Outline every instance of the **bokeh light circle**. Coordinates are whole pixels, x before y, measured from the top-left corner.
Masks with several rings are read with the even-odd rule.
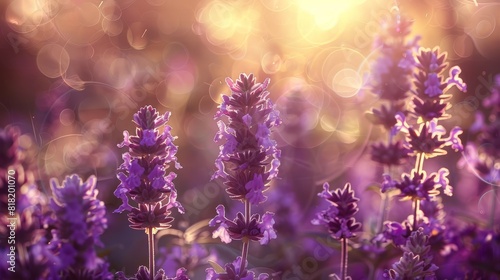
[[[275,53],[270,52],[266,52],[262,57],[261,62],[262,70],[267,74],[274,74],[280,71],[281,66],[283,63],[281,56]]]
[[[356,70],[349,68],[344,68],[337,72],[334,77],[332,83],[331,87],[337,95],[346,98],[355,96],[358,93],[362,86],[363,82],[362,78]]]
[[[64,74],[67,70],[69,66],[70,62],[70,57],[67,51],[61,46],[57,44],[47,44],[41,48],[38,52],[36,60],[38,68],[42,74],[50,78],[55,78],[59,77]]]

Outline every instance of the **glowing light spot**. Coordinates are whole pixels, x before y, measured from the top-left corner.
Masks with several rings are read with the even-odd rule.
[[[61,46],[56,44],[47,44],[38,51],[37,58],[37,66],[41,73],[50,78],[54,78],[59,77],[65,73],[69,67],[70,59],[68,52]]]
[[[473,52],[474,48],[473,43],[469,36],[465,35],[461,35],[461,36],[456,37],[453,43],[453,49],[456,54],[460,57],[465,58],[471,56]]]
[[[323,82],[338,95],[344,97],[351,97],[357,94],[362,86],[364,73],[368,70],[368,65],[366,62],[366,58],[359,52],[355,50],[347,48],[343,48],[332,51],[326,58],[321,68],[321,77]],[[324,53],[321,57],[325,57]]]
[[[352,69],[347,68],[341,70],[335,74],[332,83],[332,88],[336,94],[342,97],[346,98],[351,97],[356,95],[360,89],[362,85],[362,77],[358,73],[358,72]]]
[[[246,48],[247,42],[250,36],[255,30],[255,25],[259,17],[259,13],[245,2],[229,2],[217,0],[209,2],[203,7],[196,12],[196,19],[200,25],[200,31],[203,31],[208,42],[222,51],[228,52],[231,54],[240,54]],[[216,52],[218,50],[210,49]]]
[[[10,3],[7,7],[5,14],[5,20],[14,31],[21,33],[27,33],[31,32],[37,28],[42,24],[48,20],[51,15],[55,13],[49,10],[48,6],[47,1],[27,0],[15,0]],[[54,4],[52,9],[56,10],[56,5]],[[45,8],[45,11],[40,8]]]
[[[142,22],[135,22],[130,25],[130,26],[127,31],[127,40],[130,46],[135,49],[137,50],[141,50],[145,48],[147,46],[148,42],[147,38],[144,36],[147,30]]]
[[[287,0],[261,0],[260,2],[268,9],[271,11],[276,12],[280,12],[290,8],[293,3],[293,1]]]
[[[59,119],[62,125],[67,126],[69,126],[73,124],[75,119],[75,115],[73,110],[69,109],[65,109],[60,113],[59,118]]]
[[[282,64],[282,60],[280,56],[278,54],[274,54],[270,52],[268,52],[262,57],[261,62],[262,70],[267,74],[273,74],[277,73],[280,69]]]
[[[216,103],[219,104],[222,102],[222,97],[220,97],[224,94],[228,94],[228,90],[226,86],[225,79],[224,77],[219,77],[215,79],[210,83],[208,90],[210,98]]]
[[[212,114],[213,112],[214,107],[215,103],[213,101],[210,97],[205,95],[200,98],[198,105],[198,110],[201,114],[205,115]]]
[[[81,21],[82,26],[89,27],[93,26],[99,23],[101,14],[99,8],[100,7],[98,7],[92,3],[86,2],[87,3],[82,3],[76,7],[79,12],[79,18]]]
[[[122,11],[119,5],[117,5],[115,1],[111,0],[112,1],[106,0],[108,1],[102,1],[99,6],[99,9],[102,15],[106,20],[111,21],[116,21],[122,17]]]
[[[123,25],[122,21],[119,20],[115,21],[111,21],[107,19],[103,19],[101,25],[102,25],[102,29],[108,36],[113,37],[118,35],[122,33],[123,29]]]
[[[336,135],[340,142],[347,144],[351,144],[355,142],[359,139],[360,134],[359,119],[357,115],[349,114],[344,114],[340,123],[341,124],[337,131],[336,130]]]
[[[320,119],[320,124],[322,129],[329,132],[333,132],[335,131],[338,124],[338,120],[331,119],[329,116],[325,115],[322,115]]]
[[[490,36],[493,32],[495,29],[496,21],[493,19],[484,19],[477,23],[477,24],[474,30],[474,34],[475,34],[477,38],[486,38]]]

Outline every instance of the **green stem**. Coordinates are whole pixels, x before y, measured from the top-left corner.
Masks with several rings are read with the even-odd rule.
[[[340,271],[341,276],[341,280],[346,280],[347,278],[348,255],[347,251],[348,239],[346,238],[342,238],[341,241],[341,268],[340,266],[341,272]]]
[[[494,227],[495,223],[495,215],[497,204],[497,195],[498,187],[493,185],[491,185],[492,189],[492,195],[491,210],[489,220],[489,227],[492,228]]]
[[[249,249],[249,240],[246,238],[244,238],[243,241],[242,254],[240,268],[240,274],[244,271],[246,267],[246,263]],[[251,210],[250,206],[251,206],[249,201],[245,199],[244,203],[245,207],[245,223],[248,225],[250,221]]]

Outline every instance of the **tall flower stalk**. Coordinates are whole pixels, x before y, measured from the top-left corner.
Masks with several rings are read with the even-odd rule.
[[[438,188],[443,188],[445,195],[452,195],[452,189],[447,178],[449,170],[443,167],[437,172],[427,175],[424,169],[424,159],[444,155],[448,153],[443,149],[449,145],[454,151],[462,151],[463,147],[459,136],[463,131],[458,127],[454,127],[447,136],[446,129],[437,122],[450,116],[445,113],[450,106],[448,102],[451,96],[447,92],[453,85],[462,91],[466,91],[466,86],[459,76],[461,69],[456,66],[449,69],[449,76],[445,81],[442,73],[447,66],[446,60],[446,53],[441,53],[438,48],[432,49],[421,48],[416,58],[417,64],[417,70],[414,74],[414,83],[415,87],[412,91],[413,95],[411,103],[412,107],[407,118],[403,115],[396,116],[398,129],[406,134],[406,147],[412,151],[410,155],[415,157],[415,167],[411,170],[411,174],[403,174],[400,181],[396,181],[388,176],[382,191],[395,188],[400,191],[398,196],[404,200],[411,200],[413,207],[413,230],[417,229],[420,201],[425,200],[430,200],[439,193]],[[409,121],[412,116],[413,122]]]
[[[404,106],[411,89],[411,76],[415,68],[415,61],[413,55],[418,46],[419,37],[415,37],[408,41],[412,23],[408,19],[398,14],[392,17],[390,21],[384,23],[383,30],[375,40],[374,48],[377,52],[379,56],[372,66],[373,70],[369,84],[371,92],[380,98],[381,107],[373,109],[367,116],[370,121],[375,125],[382,126],[387,133],[387,142],[382,141],[372,145],[371,150],[371,159],[376,162],[382,165],[384,169],[384,174],[392,176],[393,171],[404,163],[409,156],[409,151],[397,137],[398,130],[396,126],[397,122],[396,115],[407,115],[407,110]],[[386,219],[390,197],[388,193],[382,192],[381,214],[379,216],[377,229],[380,233],[383,228],[383,223]]]
[[[223,243],[229,243],[233,240],[242,240],[242,255],[233,263],[227,264],[225,269],[219,268],[217,272],[212,268],[208,269],[207,279],[216,279],[235,274],[239,277],[253,277],[253,273],[247,271],[247,259],[249,252],[250,241],[257,241],[262,245],[277,237],[273,228],[274,220],[274,213],[268,212],[262,215],[252,213],[252,206],[261,204],[267,199],[264,193],[270,186],[271,180],[277,177],[278,172],[280,152],[275,141],[271,139],[271,129],[281,123],[278,112],[269,98],[268,90],[269,78],[262,83],[257,83],[253,75],[241,74],[236,82],[227,77],[226,82],[231,90],[231,95],[222,95],[223,99],[215,116],[219,130],[215,137],[215,142],[225,141],[220,147],[220,151],[215,163],[217,170],[211,179],[221,178],[231,199],[242,202],[244,206],[244,213],[238,212],[236,217],[232,220],[225,217],[225,208],[222,204],[216,207],[218,215],[209,222],[209,226],[218,226],[213,233],[214,238],[219,237]]]
[[[177,195],[173,180],[176,176],[175,172],[166,173],[172,163],[176,169],[181,168],[176,158],[177,146],[172,142],[176,139],[171,134],[171,127],[167,125],[170,115],[169,111],[162,116],[153,106],[144,106],[133,117],[136,127],[136,135],[131,136],[128,131],[124,131],[124,141],[117,146],[129,148],[123,155],[123,162],[119,169],[118,177],[120,184],[113,194],[122,200],[122,204],[115,212],[127,211],[131,228],[145,231],[148,237],[149,268],[147,272],[151,280],[156,276],[154,256],[155,241],[154,236],[158,230],[170,228],[174,219],[171,215],[171,208],[177,208],[180,213],[184,213],[184,209],[176,199]],[[156,273],[160,275],[164,273],[162,269]],[[146,273],[144,268],[140,268],[142,274]],[[129,198],[134,202],[134,207],[129,202]]]
[[[341,189],[337,189],[334,191],[330,191],[328,182],[323,185],[323,191],[317,195],[326,200],[330,205],[327,209],[317,213],[317,218],[312,220],[312,224],[325,226],[328,230],[329,234],[335,239],[340,240],[341,244],[341,252],[340,279],[344,280],[348,279],[347,275],[348,259],[348,239],[352,238],[356,236],[355,232],[359,231],[361,227],[360,223],[356,222],[354,216],[359,210],[357,203],[359,199],[355,197],[350,184],[348,183]]]

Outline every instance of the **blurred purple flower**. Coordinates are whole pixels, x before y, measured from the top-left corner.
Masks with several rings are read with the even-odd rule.
[[[389,166],[402,165],[409,157],[411,150],[405,147],[400,141],[395,141],[397,142],[387,144],[381,143],[371,145],[371,159],[374,161],[384,165]]]
[[[17,140],[20,134],[20,130],[16,127],[11,126],[4,129],[0,128],[0,168],[5,169],[14,163],[17,159],[17,154],[18,144]]]
[[[126,277],[124,273],[120,271],[115,274],[115,279],[118,280],[150,280],[150,273],[147,267],[143,266],[140,266],[137,272],[134,277],[128,278]],[[156,273],[153,278],[155,280],[189,280],[186,270],[183,268],[181,268],[177,270],[176,275],[172,278],[167,277],[165,272],[163,269],[159,269]]]
[[[247,270],[240,271],[241,263],[242,262],[241,257],[237,257],[236,260],[231,263],[226,264],[224,268],[220,267],[216,269],[212,268],[208,268],[206,271],[207,273],[206,280],[270,280],[269,275],[265,273],[259,274],[256,279],[254,272]]]
[[[72,175],[65,178],[61,186],[56,179],[51,179],[51,188],[53,196],[50,202],[51,207],[55,216],[52,233],[53,238],[50,245],[56,250],[61,263],[59,268],[61,279],[72,279],[76,275],[91,275],[96,279],[112,279],[112,275],[107,270],[107,263],[102,259],[98,257],[95,250],[95,246],[103,246],[99,238],[107,227],[107,220],[105,217],[106,210],[103,202],[97,199],[96,179],[93,175],[84,183],[78,175]]]
[[[413,50],[417,48],[418,36],[408,41],[406,38],[410,33],[412,22],[404,17],[395,16],[390,18],[390,21],[385,23],[383,31],[376,39],[374,48],[378,50],[380,55],[372,67],[371,91],[383,99],[395,102],[406,98],[411,88],[410,78],[415,66],[415,61],[412,55]]]

